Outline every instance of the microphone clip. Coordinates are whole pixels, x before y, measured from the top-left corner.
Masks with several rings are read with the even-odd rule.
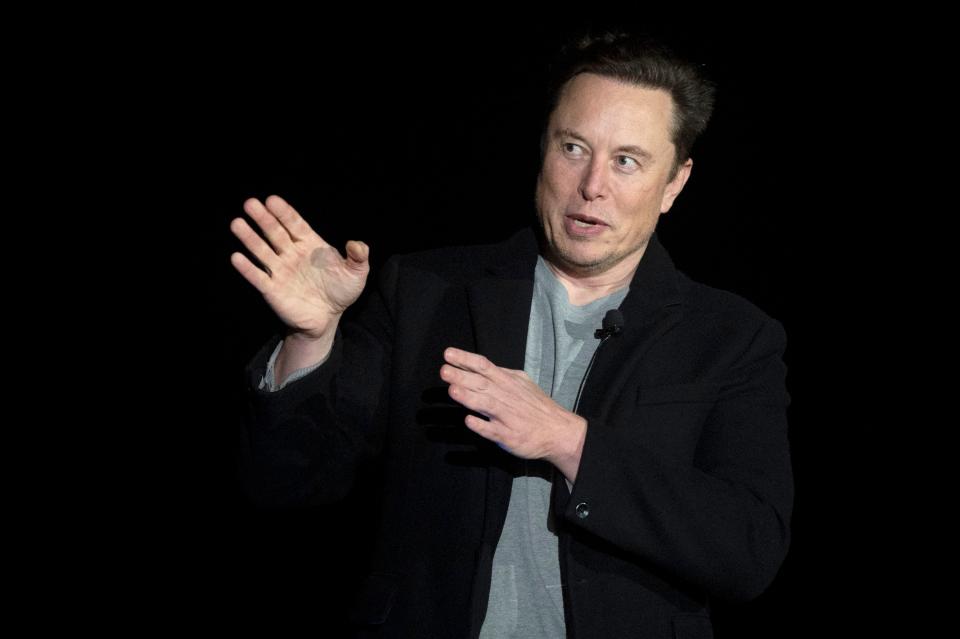
[[[623,330],[624,320],[623,315],[619,309],[609,309],[603,319],[602,324],[602,328],[596,330],[594,334],[595,338],[603,340],[611,336],[619,334]]]
[[[594,333],[594,337],[598,339],[603,339],[610,336],[619,334],[622,330],[622,326],[616,325],[605,327],[605,328],[596,329]]]

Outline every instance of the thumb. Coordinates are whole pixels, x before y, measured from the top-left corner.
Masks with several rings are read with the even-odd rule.
[[[369,247],[364,242],[351,240],[346,243],[347,264],[349,267],[359,270],[364,270],[368,267]]]

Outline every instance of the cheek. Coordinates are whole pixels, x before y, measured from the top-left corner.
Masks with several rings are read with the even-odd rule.
[[[577,178],[575,170],[567,163],[553,158],[547,160],[543,168],[541,175],[545,193],[560,197],[565,196],[571,191],[576,190]]]
[[[544,189],[544,200],[547,212],[557,213],[561,213],[565,212],[577,195],[576,185],[571,187],[569,182],[554,175],[552,180],[546,183]]]
[[[535,201],[539,216],[543,218],[549,209],[550,207],[550,198],[546,184],[545,177],[541,174],[537,180],[535,194]]]
[[[630,211],[641,223],[646,224],[651,216],[656,217],[659,212],[659,208],[662,198],[656,187],[648,185],[634,190],[626,197],[622,200],[625,205],[625,209]]]
[[[545,178],[541,177],[537,184],[536,195],[536,202],[539,215],[542,219],[547,219],[551,217],[552,212],[557,209],[557,198],[555,193]]]

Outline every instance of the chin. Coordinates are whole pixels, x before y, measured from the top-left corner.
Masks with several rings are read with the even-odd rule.
[[[571,268],[584,271],[593,271],[601,268],[605,266],[610,257],[608,254],[570,250],[566,247],[561,246],[553,250],[555,255],[561,263]]]

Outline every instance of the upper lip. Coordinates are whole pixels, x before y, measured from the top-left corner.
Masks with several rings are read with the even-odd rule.
[[[567,214],[567,218],[568,217],[590,223],[601,224],[608,225],[602,220],[588,215],[577,213],[573,213],[571,214]]]

